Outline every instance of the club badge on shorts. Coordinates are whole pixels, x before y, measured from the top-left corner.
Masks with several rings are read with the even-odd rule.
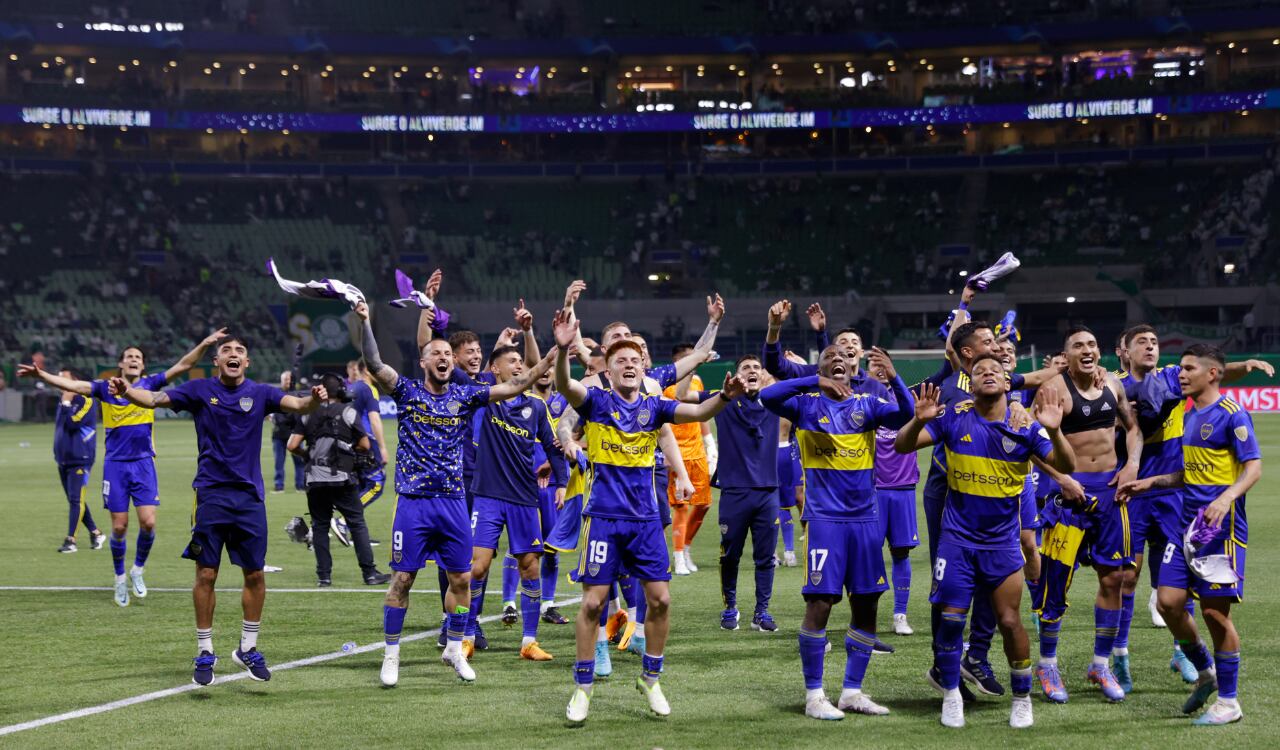
[[[248,412],[253,408],[254,400],[250,397],[241,397],[238,403],[243,412]]]
[[[589,575],[593,577],[598,575],[600,570],[600,564],[596,563],[590,563],[587,568]]]
[[[811,585],[816,586],[820,585],[823,577],[821,571],[812,570],[809,575]]]

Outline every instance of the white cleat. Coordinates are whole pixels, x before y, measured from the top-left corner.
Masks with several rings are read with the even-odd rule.
[[[684,558],[686,566],[690,573],[696,573],[699,569],[694,563],[692,559],[690,550],[686,547],[684,551]]]
[[[393,687],[397,685],[399,674],[399,654],[386,652],[383,661],[380,673],[380,679],[382,684],[386,687]]]
[[[914,630],[909,624],[905,613],[893,614],[893,629],[896,635],[907,636],[914,634]]]
[[[1208,726],[1223,725],[1239,721],[1243,718],[1241,709],[1237,700],[1219,698],[1203,713],[1191,722],[1196,726]]]
[[[819,720],[836,721],[842,720],[845,716],[843,712],[836,708],[824,694],[807,700],[805,707],[805,716]]]
[[[783,565],[787,567],[797,567],[797,559],[794,551],[784,551],[783,558]]]
[[[686,576],[691,573],[687,565],[682,551],[678,551],[673,554],[674,560],[674,565],[673,572],[675,575]]]
[[[282,567],[264,564],[263,571],[266,573],[274,573],[283,571]]]
[[[842,695],[837,704],[837,708],[842,711],[874,716],[887,715],[891,712],[888,708],[876,703],[864,693],[858,692],[848,696]]]
[[[638,677],[636,683],[636,687],[638,691],[645,695],[651,712],[657,716],[663,717],[670,716],[671,708],[661,688],[660,682],[655,682],[651,685],[642,677]]]
[[[1029,695],[1027,696],[1016,696],[1012,698],[1011,712],[1009,722],[1010,727],[1017,729],[1028,728],[1033,726],[1033,714],[1032,703]]]
[[[588,716],[589,706],[591,697],[588,692],[579,687],[575,687],[574,692],[568,704],[566,711],[566,716],[567,720],[573,723],[584,723]]]
[[[126,581],[116,581],[114,589],[114,600],[117,605],[121,607],[127,607],[130,602],[128,589],[128,585]]]
[[[965,726],[963,699],[960,695],[957,689],[953,695],[944,697],[942,705],[941,722],[943,726],[951,728],[961,728]]]
[[[143,578],[143,570],[135,567],[130,570],[129,575],[132,586],[133,593],[139,598],[145,598],[147,595],[147,588]]]
[[[1166,628],[1167,624],[1159,611],[1157,604],[1157,593],[1153,589],[1148,601],[1148,608],[1151,618],[1153,628]]]
[[[476,678],[476,674],[459,647],[459,650],[451,652],[448,648],[442,655],[441,659],[443,663],[452,667],[460,679],[466,682],[473,682]]]

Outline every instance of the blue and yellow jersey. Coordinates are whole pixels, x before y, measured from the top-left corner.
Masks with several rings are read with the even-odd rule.
[[[110,461],[128,461],[154,457],[155,453],[153,436],[154,410],[136,406],[125,399],[111,394],[108,381],[95,379],[91,385],[93,397],[100,401],[102,410],[102,425],[106,431],[104,459]],[[164,372],[140,377],[131,387],[149,391],[161,391],[167,382]]]
[[[545,403],[546,411],[554,435],[560,419],[568,407],[568,402],[560,392],[552,391],[545,400],[530,392],[531,397],[541,400]],[[544,463],[548,462],[548,453],[544,451],[542,443],[539,441],[534,443],[533,450],[533,466],[535,470]],[[552,486],[559,487],[565,485],[556,478],[553,471]]]
[[[1184,488],[1183,493],[1183,519],[1189,521],[1203,507],[1217,499],[1225,489],[1236,481],[1243,472],[1243,463],[1253,460],[1260,460],[1261,456],[1251,417],[1245,409],[1226,396],[1221,396],[1214,404],[1203,409],[1190,408],[1186,413],[1182,440]],[[1231,540],[1242,546],[1247,544],[1247,523],[1245,511],[1245,496],[1241,495],[1235,502],[1230,514]]]
[[[1174,473],[1182,470],[1182,439],[1186,400],[1178,380],[1180,365],[1169,365],[1155,370],[1140,380],[1126,372],[1118,375],[1129,402],[1137,409],[1137,421],[1145,439],[1137,477],[1143,478]],[[1117,438],[1117,447],[1123,446],[1123,435]]]
[[[1020,521],[1020,500],[1031,466],[1031,456],[1048,459],[1053,449],[1047,433],[1037,422],[1019,431],[1008,426],[1008,417],[999,423],[986,420],[974,410],[972,401],[964,401],[954,405],[938,418],[926,424],[926,429],[935,442],[944,451],[948,492],[943,514],[941,538],[961,546],[979,549],[1017,549],[1019,545]]]
[[[940,389],[940,403],[948,410],[956,404],[972,399],[970,375],[966,372],[953,370],[949,363],[944,363],[939,372],[924,381],[934,385]],[[932,454],[924,491],[926,495],[938,498],[944,497],[948,490],[945,450],[938,444]],[[1007,374],[1010,381],[1010,401],[1020,400],[1012,397],[1012,393],[1019,393],[1025,389],[1025,377],[1017,372]]]
[[[808,390],[817,386],[817,376],[778,382],[761,391],[761,400],[771,411],[792,422],[799,451],[806,495],[803,519],[808,520],[879,522],[874,480],[875,430],[881,423],[895,430],[907,421],[914,408],[914,401],[899,377],[891,384],[896,402],[858,392],[839,402]]]
[[[419,497],[464,498],[465,494],[463,463],[464,444],[472,442],[471,417],[488,402],[490,388],[486,385],[460,385],[454,382],[448,384],[443,394],[437,395],[428,391],[423,381],[401,376],[391,394],[398,407],[398,443],[396,455],[396,489],[398,494]]]
[[[677,402],[648,394],[629,403],[611,390],[588,388],[586,400],[576,408],[583,418],[587,457],[591,465],[591,480],[586,495],[588,499],[583,514],[587,516],[631,520],[659,519],[659,513],[654,485],[654,469],[659,427],[674,420]]]

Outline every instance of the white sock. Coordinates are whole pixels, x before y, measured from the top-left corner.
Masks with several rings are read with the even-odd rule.
[[[961,699],[961,695],[958,687],[944,691],[944,700],[957,700]]]
[[[123,573],[115,576],[115,581],[117,584],[126,582],[126,577]]]
[[[855,688],[846,688],[841,691],[840,700],[841,702],[852,699],[857,696],[862,694],[861,689]]]
[[[246,652],[257,647],[256,646],[260,626],[260,622],[256,621],[252,622],[247,620],[242,620],[242,633],[240,645],[241,650]]]
[[[205,629],[196,628],[196,633],[197,637],[198,651],[206,651],[210,653],[214,652],[212,641],[213,628]]]
[[[1095,665],[1108,666],[1108,656],[1099,656],[1095,654],[1092,658],[1092,664]]]
[[[1112,653],[1115,656],[1126,656],[1130,653],[1127,647],[1116,647],[1118,648],[1113,648]]]
[[[400,643],[384,645],[384,654],[387,656],[398,656],[400,649]]]
[[[598,630],[597,642],[608,642],[608,636],[605,627],[599,627]]]
[[[132,565],[129,571],[133,574],[140,575],[144,573],[144,568],[136,565]]]
[[[825,697],[824,691],[821,687],[817,689],[806,689],[806,702]]]
[[[1041,656],[1038,661],[1039,665],[1044,666],[1057,666],[1057,656],[1049,657]]]
[[[461,641],[448,640],[443,653],[444,656],[457,656],[461,655]]]
[[[627,607],[626,612],[627,616],[630,621],[635,622],[636,620],[636,615],[637,607]]]
[[[522,638],[521,647],[523,648],[528,646],[536,642],[535,638],[531,636],[523,636]]]
[[[462,639],[462,641],[466,642],[470,642],[474,643],[475,638],[474,635],[469,636],[465,635],[464,635]]]
[[[544,599],[540,605],[540,613],[544,613],[553,605],[552,601]]]
[[[1227,698],[1219,697],[1218,701],[1232,708],[1239,708],[1239,706],[1237,698]]]

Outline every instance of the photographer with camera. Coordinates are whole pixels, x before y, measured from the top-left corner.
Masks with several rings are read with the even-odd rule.
[[[360,471],[368,465],[377,465],[370,451],[370,440],[362,428],[360,416],[349,402],[344,379],[335,373],[326,373],[319,379],[327,390],[327,397],[316,411],[299,419],[288,442],[288,451],[306,459],[305,473],[307,497],[312,526],[312,545],[316,554],[318,583],[321,588],[331,586],[332,559],[329,548],[329,526],[335,510],[345,516],[365,584],[382,585],[391,578],[376,568],[360,501],[357,492]]]

